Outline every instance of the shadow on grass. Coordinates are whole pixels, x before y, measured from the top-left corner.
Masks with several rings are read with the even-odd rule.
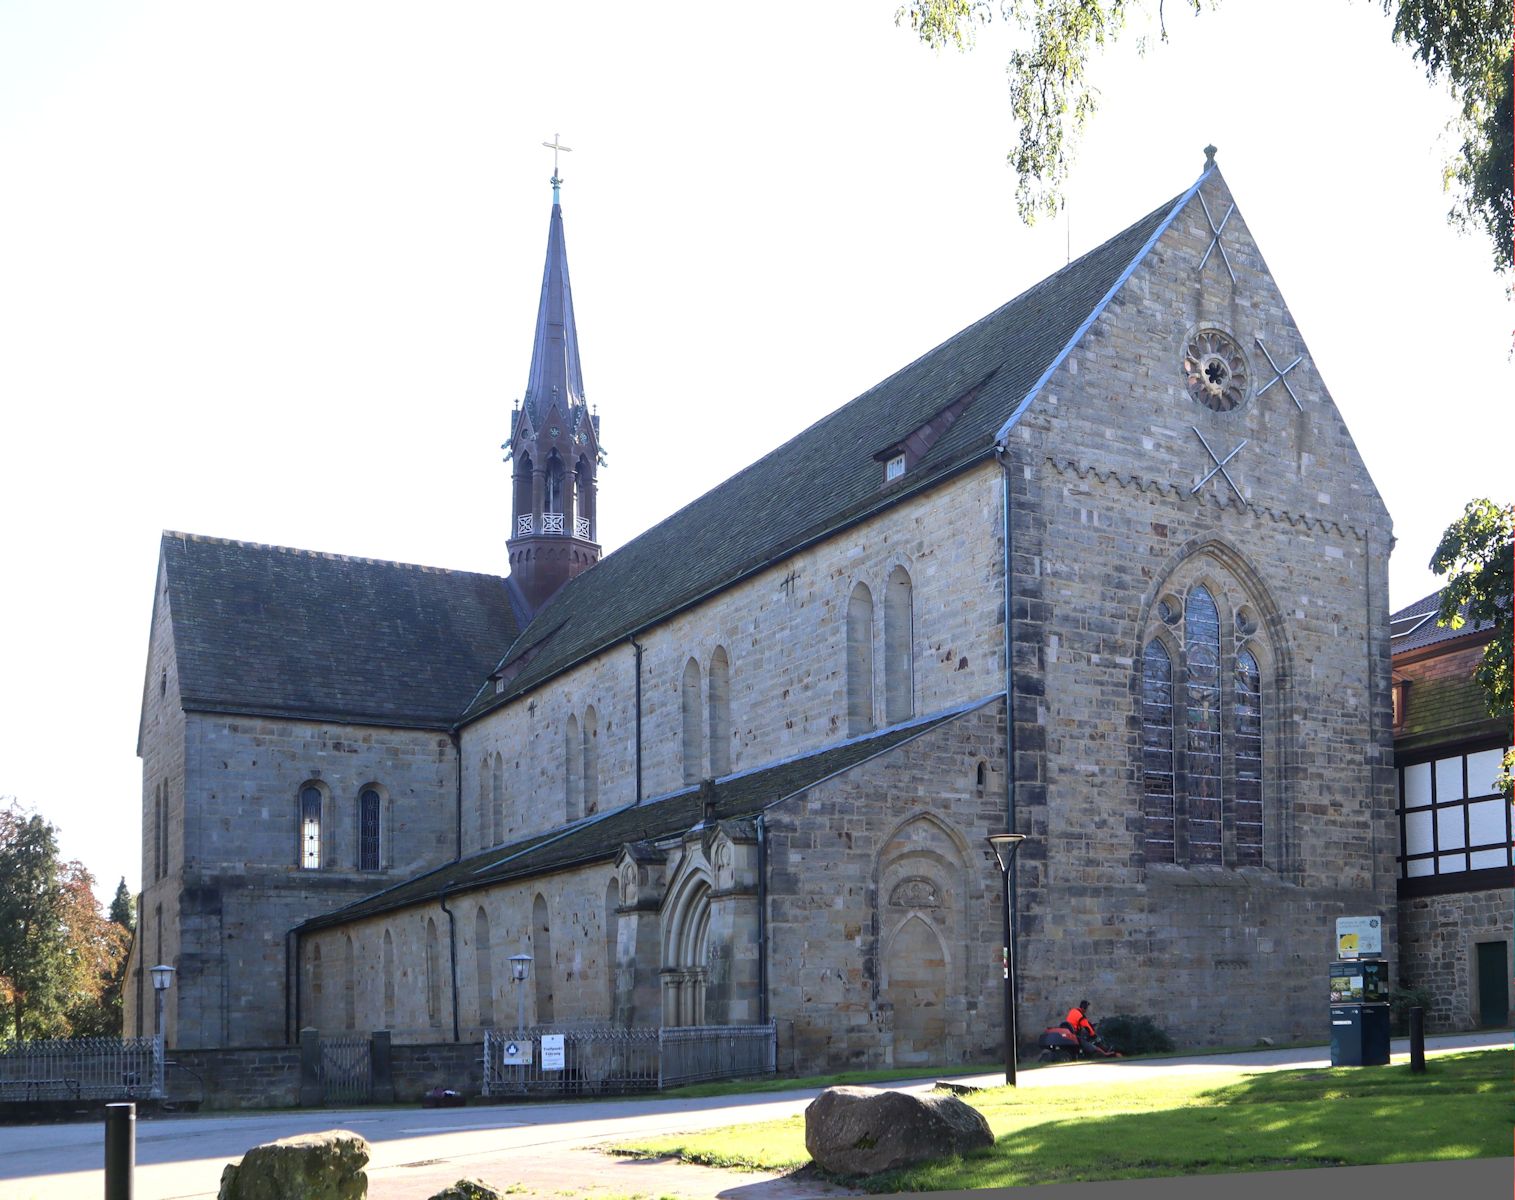
[[[1000,1139],[992,1149],[856,1181],[870,1192],[929,1191],[1050,1183],[1507,1156],[1515,1103],[1510,1097],[1511,1053],[1506,1051],[1440,1057],[1426,1074],[1413,1075],[1406,1066],[1267,1073],[1195,1094],[1182,1107],[1028,1123],[1041,1115],[1031,1094],[985,1093],[976,1101]]]

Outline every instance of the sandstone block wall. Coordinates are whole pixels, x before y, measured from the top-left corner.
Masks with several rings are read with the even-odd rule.
[[[955,720],[767,812],[769,878],[768,901],[770,1013],[793,1034],[786,1040],[799,1073],[848,1067],[926,1065],[993,1059],[1000,1048],[1002,878],[984,838],[1005,828],[1003,705],[997,702]],[[979,763],[986,764],[985,786],[977,786]]]
[[[1211,238],[1198,202],[1192,202],[1050,381],[1011,437],[1016,780],[1023,825],[1027,913],[1023,960],[1044,963],[1048,990],[1028,975],[1025,1010],[1059,1016],[1077,979],[1100,1010],[1146,1012],[1188,1043],[1320,1035],[1314,997],[1337,915],[1379,914],[1394,938],[1394,823],[1387,636],[1388,517],[1239,214],[1233,215],[1224,237],[1236,284],[1215,254],[1197,270]],[[1238,868],[1229,827],[1224,867],[1149,864],[1144,849],[1140,655],[1159,624],[1157,602],[1204,584],[1221,609],[1222,689],[1232,688],[1230,658],[1241,645],[1257,654],[1263,675],[1264,867]],[[1190,335],[1202,326],[1225,329],[1246,353],[1250,398],[1230,412],[1215,412],[1190,397],[1183,365]],[[1288,378],[1303,408],[1278,384],[1257,395],[1273,374],[1261,347],[1282,367],[1303,356]],[[1214,182],[1205,189],[1212,213],[1225,213],[1230,197]],[[1217,471],[1205,442],[1223,459],[1237,490]],[[1223,757],[1232,754],[1223,698]]]
[[[285,1040],[293,998],[286,987],[293,971],[287,939],[293,926],[449,860],[456,844],[455,756],[448,736],[432,732],[328,725],[296,721],[190,714],[185,722],[186,789],[191,799],[183,825],[182,860],[148,899],[154,922],[159,894],[174,914],[164,925],[178,940],[164,945],[178,971],[168,1002],[169,1039],[174,1047],[265,1045]],[[299,863],[299,792],[310,782],[323,792],[323,867],[305,870]],[[381,795],[381,870],[358,871],[357,810],[359,793],[371,786]]]
[[[1506,965],[1515,964],[1515,947],[1512,943],[1512,898],[1507,889],[1403,899],[1399,902],[1398,985],[1426,989],[1435,997],[1434,1007],[1426,1014],[1427,1030],[1439,1032],[1470,1029],[1480,1025],[1478,963],[1478,943],[1502,941],[1506,944]],[[1510,1013],[1497,1024],[1508,1024]],[[1507,983],[1507,994],[1515,995]]]
[[[689,658],[698,661],[702,686],[700,712],[705,734],[711,657],[723,647],[730,661],[730,769],[736,771],[809,752],[847,736],[846,613],[853,587],[861,580],[874,595],[874,723],[885,724],[883,631],[885,582],[894,566],[905,566],[913,585],[914,711],[922,715],[1002,688],[998,469],[991,464],[799,554],[637,637],[642,646],[644,797],[656,796],[683,787],[683,678]],[[582,725],[592,706],[598,727],[599,809],[615,807],[635,800],[635,654],[625,643],[564,675],[552,685],[463,730],[462,742],[467,851],[482,846],[479,810],[492,793],[487,773],[496,753],[504,758],[507,838],[560,825],[566,812],[565,728],[571,715]],[[708,741],[700,775],[710,774]]]

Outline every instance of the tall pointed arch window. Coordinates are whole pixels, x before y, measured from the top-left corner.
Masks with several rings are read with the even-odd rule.
[[[379,792],[373,788],[365,788],[360,795],[358,809],[358,822],[359,842],[358,865],[360,870],[373,871],[381,869],[381,826],[382,804]]]
[[[1235,778],[1234,797],[1236,860],[1239,865],[1263,865],[1262,760],[1262,705],[1261,674],[1257,659],[1250,649],[1243,648],[1237,654],[1233,711]]]
[[[1195,583],[1182,601],[1169,594],[1155,605],[1154,616],[1166,629],[1152,629],[1143,647],[1140,671],[1141,751],[1141,823],[1145,862],[1259,867],[1265,864],[1265,682],[1255,620],[1248,608],[1240,605],[1229,618],[1209,586]]]
[[[564,513],[565,489],[565,474],[562,461],[554,451],[548,459],[544,473],[544,514],[560,514]]]
[[[708,684],[709,761],[711,777],[719,778],[729,773],[731,768],[730,670],[728,657],[725,648],[718,646],[711,655]]]
[[[697,783],[701,778],[703,754],[703,743],[701,715],[701,681],[699,663],[691,657],[687,662],[683,674],[681,686],[682,732],[682,779],[685,784]]]
[[[1160,640],[1155,638],[1146,645],[1143,657],[1142,693],[1143,723],[1143,823],[1147,862],[1173,862],[1175,842],[1172,664],[1168,651]]]
[[[300,865],[302,869],[319,869],[321,865],[322,837],[322,794],[319,788],[308,784],[300,790]]]
[[[577,716],[570,714],[565,725],[564,743],[565,787],[565,819],[571,822],[582,816],[581,738]]]
[[[582,747],[582,793],[584,805],[583,813],[587,816],[598,812],[599,756],[598,725],[597,713],[593,706],[588,706],[584,713],[581,733]]]
[[[488,835],[486,845],[492,846],[500,843],[504,838],[504,806],[503,757],[497,751],[492,760],[491,773],[491,799],[487,821]]]
[[[846,693],[849,736],[855,736],[873,729],[873,602],[871,593],[864,583],[857,583],[849,599],[846,617]]]
[[[1219,614],[1210,592],[1201,585],[1192,591],[1185,607],[1186,693],[1186,762],[1187,802],[1186,821],[1190,863],[1219,863],[1222,859],[1221,800],[1221,708]]]
[[[885,721],[891,725],[908,720],[914,715],[913,693],[913,589],[910,575],[903,566],[896,566],[887,578],[884,602],[884,659]]]

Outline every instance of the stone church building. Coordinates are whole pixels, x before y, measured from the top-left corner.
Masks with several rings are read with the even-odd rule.
[[[1387,588],[1390,518],[1211,153],[1194,185],[609,555],[596,542],[600,420],[587,408],[556,183],[528,386],[510,421],[509,575],[497,577],[173,533],[162,536],[142,710],[144,892],[128,991],[128,1032],[153,1025],[148,965],[178,968],[166,1013],[168,1043],[183,1048],[283,1045],[300,1029],[391,1030],[396,1041],[471,1041],[517,1020],[510,956],[532,955],[525,1019],[536,1026],[776,1023],[805,1068],[982,1061],[1000,1048],[1002,878],[984,838],[1007,828],[1025,834],[1012,890],[1022,1033],[1029,1039],[1084,994],[1103,1012],[1149,1013],[1184,1045],[1324,1036],[1324,972],[1339,915],[1381,914],[1394,940],[1397,855]]]

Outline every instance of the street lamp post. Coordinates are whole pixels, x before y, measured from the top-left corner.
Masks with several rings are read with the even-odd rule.
[[[1015,855],[1027,835],[1010,833],[990,834],[987,838],[1003,876],[1003,919],[1004,1031],[1005,1079],[1007,1086],[1016,1086],[1016,1052],[1017,1046],[1014,949],[1012,921],[1010,875]]]
[[[522,953],[510,957],[512,979],[517,989],[518,1005],[517,1036],[523,1035],[525,1031],[525,984],[529,976],[532,959],[530,954]]]
[[[175,971],[174,966],[160,964],[150,968],[155,1000],[155,1022],[154,1026],[155,1036],[161,1041],[164,1035],[164,1009],[166,992],[171,988]]]
[[[164,1011],[166,993],[172,985],[175,969],[172,965],[160,964],[150,968],[155,1001],[155,1045],[153,1057],[153,1072],[152,1095],[161,1098],[165,1095],[164,1063],[165,1032]]]

